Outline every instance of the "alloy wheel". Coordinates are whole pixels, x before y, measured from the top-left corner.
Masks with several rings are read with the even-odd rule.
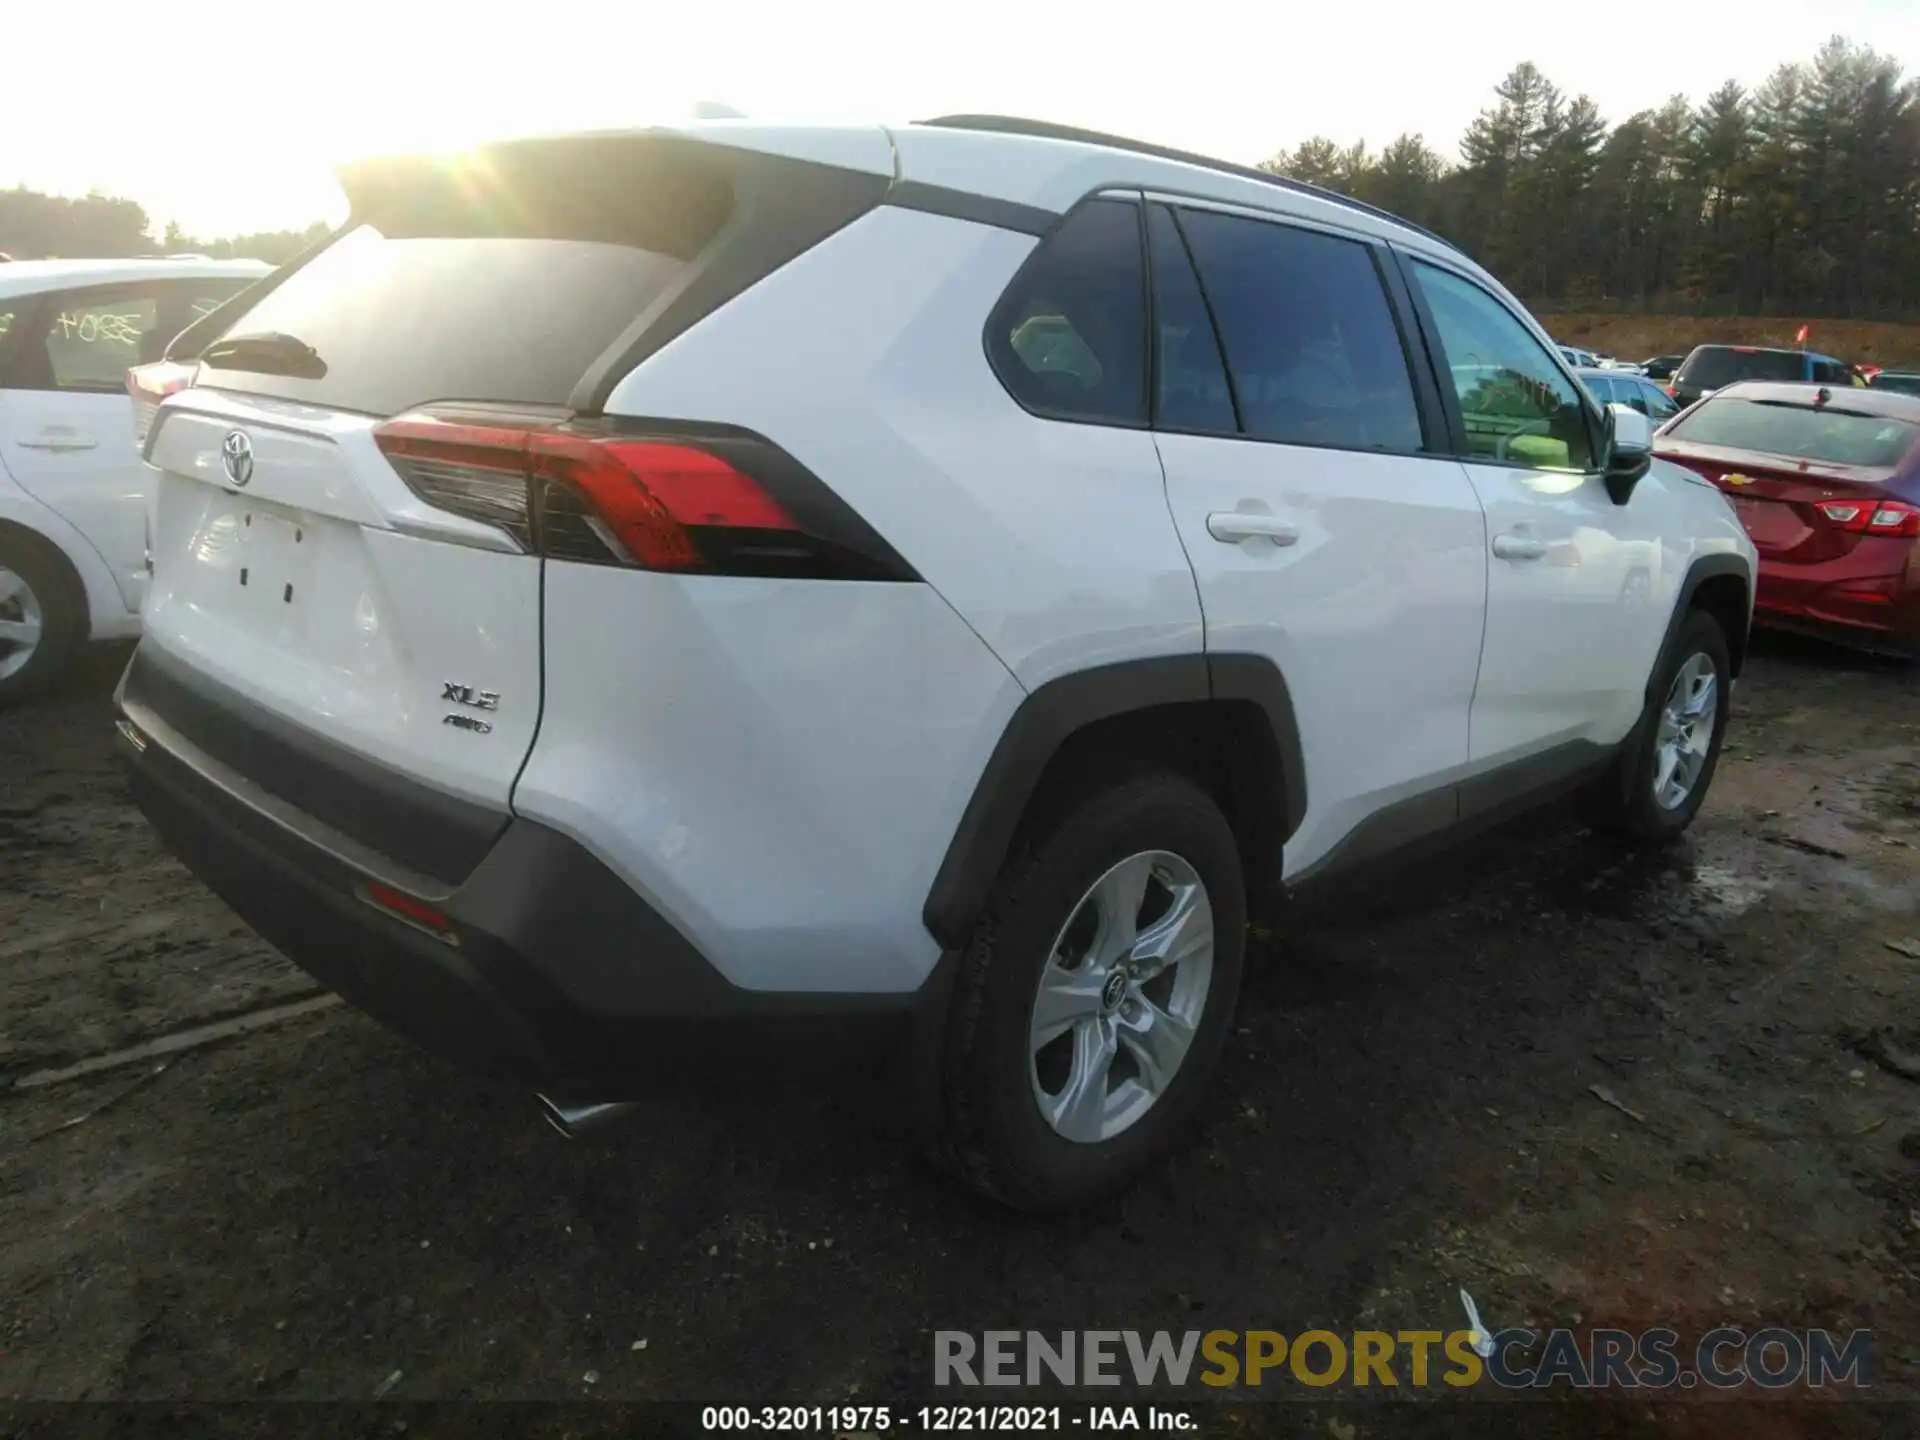
[[[1112,1139],[1139,1121],[1170,1088],[1191,1046],[1205,1010],[1215,955],[1213,911],[1206,889],[1193,865],[1169,851],[1147,851],[1128,857],[1107,870],[1079,899],[1054,941],[1040,977],[1030,1017],[1030,1069],[1033,1095],[1050,1128],[1067,1140],[1090,1145]]]
[[[0,680],[8,679],[25,669],[39,648],[44,626],[44,617],[39,600],[24,576],[0,564]]]
[[[1677,810],[1690,798],[1705,768],[1714,736],[1718,703],[1717,672],[1710,656],[1697,652],[1684,663],[1675,677],[1661,710],[1656,735],[1652,784],[1655,801],[1665,810]]]

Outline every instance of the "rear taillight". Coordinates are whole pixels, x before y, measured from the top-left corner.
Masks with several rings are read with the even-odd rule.
[[[125,386],[134,406],[136,435],[136,444],[143,444],[159,405],[166,397],[192,386],[195,370],[194,366],[164,360],[133,367],[125,372]]]
[[[894,551],[815,477],[769,442],[740,432],[654,434],[480,423],[417,413],[384,423],[375,430],[375,440],[408,485],[426,503],[506,531],[523,549],[559,559],[673,572],[882,580],[917,578]]]
[[[529,432],[513,428],[450,424],[423,418],[408,417],[388,422],[375,430],[375,441],[408,486],[429,505],[494,527],[511,536],[523,551],[533,550],[528,460]]]
[[[1862,498],[1819,502],[1816,507],[1828,523],[1846,532],[1898,537],[1920,537],[1920,509],[1901,501]]]

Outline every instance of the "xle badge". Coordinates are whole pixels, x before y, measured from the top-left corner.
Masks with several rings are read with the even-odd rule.
[[[441,699],[478,710],[491,711],[497,710],[500,698],[497,692],[482,690],[455,682],[444,682]],[[471,715],[455,712],[444,715],[442,723],[480,734],[491,733],[491,723]]]

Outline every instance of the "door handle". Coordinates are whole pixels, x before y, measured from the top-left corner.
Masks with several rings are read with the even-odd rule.
[[[1535,560],[1545,557],[1548,545],[1540,539],[1513,533],[1507,533],[1493,537],[1491,549],[1495,557],[1511,560]]]
[[[1225,543],[1237,543],[1245,539],[1265,538],[1279,547],[1294,545],[1300,537],[1297,525],[1271,514],[1237,511],[1211,512],[1207,518],[1207,529],[1212,538]]]
[[[96,447],[97,442],[93,436],[77,431],[64,431],[52,432],[44,431],[30,438],[22,439],[19,443],[23,448],[50,451],[82,450]]]

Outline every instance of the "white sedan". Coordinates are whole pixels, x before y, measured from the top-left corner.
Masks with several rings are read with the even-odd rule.
[[[146,583],[145,526],[151,474],[139,456],[125,379],[128,368],[158,359],[171,338],[195,319],[273,270],[266,262],[179,257],[162,259],[13,261],[0,268],[0,706],[48,684],[83,641],[135,637]]]

